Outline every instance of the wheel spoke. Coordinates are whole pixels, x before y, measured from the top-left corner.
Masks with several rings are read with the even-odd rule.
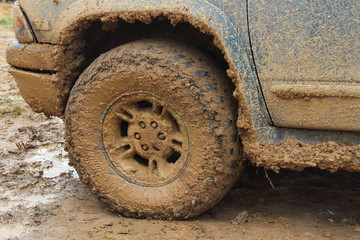
[[[174,150],[178,152],[182,152],[183,150],[183,138],[181,134],[179,133],[181,132],[176,132],[172,134],[169,139],[170,139],[169,144],[170,147],[174,149]]]
[[[171,148],[177,152],[181,153],[182,151],[183,153],[183,149],[182,146],[181,146],[177,144],[172,143],[170,146]]]
[[[161,118],[166,119],[172,118],[172,116],[170,112],[168,110],[164,109],[161,114]]]
[[[156,165],[157,169],[154,171],[153,172],[153,176],[161,177],[165,177],[168,173],[168,171],[171,171],[171,167],[166,158],[162,157],[158,157],[160,158],[156,158]]]
[[[116,155],[122,157],[128,158],[133,156],[135,154],[135,150],[132,146],[128,145],[124,145],[123,147],[119,147],[110,149],[109,152],[112,155]]]
[[[158,177],[159,177],[160,173],[160,172],[159,168],[161,164],[160,161],[154,158],[150,158],[149,161],[149,165],[148,165],[150,173],[150,174],[153,178]]]
[[[154,158],[150,158],[149,161],[149,166],[148,166],[152,174],[154,171],[155,170],[157,170],[157,162]]]
[[[162,106],[154,103],[152,107],[152,112],[156,114],[157,115],[162,115],[162,114],[164,110]]]
[[[126,150],[122,153],[120,155],[121,158],[126,158],[124,159],[130,158],[134,156],[136,152],[134,148],[130,147],[132,148],[130,148]]]
[[[132,114],[131,116],[128,112],[119,112],[115,114],[117,115],[116,116],[121,119],[129,123],[131,123],[133,120]]]
[[[182,134],[178,131],[173,133],[172,133],[170,137],[170,139],[174,142],[178,143],[180,145],[184,144],[183,143],[183,138]]]
[[[119,118],[126,121],[130,123],[134,121],[134,119],[136,116],[136,106],[133,104],[130,105],[122,106],[116,114]]]
[[[131,157],[135,154],[135,150],[134,148],[131,140],[127,138],[118,138],[114,140],[110,146],[111,146],[111,149],[109,151],[110,154],[114,154],[119,156],[122,157],[127,158]]]
[[[131,146],[132,144],[132,140],[128,139],[130,138],[124,137],[122,138],[118,138],[113,141],[113,143],[112,147],[117,150],[118,150],[126,146]]]

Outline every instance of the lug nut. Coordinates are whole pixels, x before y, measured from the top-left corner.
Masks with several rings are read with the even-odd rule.
[[[134,137],[139,140],[141,139],[141,137],[140,133],[136,133],[135,132]]]
[[[140,122],[139,124],[141,128],[146,128],[146,126],[145,122]]]
[[[144,151],[148,151],[149,149],[150,148],[146,145],[143,145],[141,146]]]
[[[166,134],[161,132],[161,133],[158,134],[158,138],[161,140],[165,140],[166,138]]]
[[[152,123],[151,121],[151,125],[153,128],[157,128],[158,126],[158,124],[157,123],[153,121]]]

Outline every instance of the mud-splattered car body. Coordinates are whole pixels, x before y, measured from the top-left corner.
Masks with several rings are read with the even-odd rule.
[[[359,14],[360,8],[358,2],[349,0],[343,1],[331,0],[327,1],[233,0],[189,1],[158,0],[148,1],[90,0],[86,1],[60,0],[20,0],[15,9],[15,28],[18,41],[11,44],[7,52],[7,59],[23,96],[34,110],[48,115],[63,116],[70,90],[83,70],[100,54],[122,43],[145,37],[166,37],[184,40],[204,47],[227,65],[227,74],[236,87],[234,94],[239,103],[237,123],[245,154],[253,163],[276,171],[281,168],[300,169],[308,167],[317,167],[334,171],[341,169],[360,171],[360,92],[359,77],[360,33]]]

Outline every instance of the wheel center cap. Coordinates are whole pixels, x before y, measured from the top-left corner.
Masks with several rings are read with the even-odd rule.
[[[169,154],[172,150],[171,145],[167,137],[172,135],[177,132],[176,125],[171,121],[163,116],[159,116],[155,114],[150,110],[144,110],[138,113],[138,121],[135,120],[129,127],[129,137],[133,139],[134,145],[137,151],[143,156],[147,158],[155,157],[156,158],[160,158],[164,157]]]

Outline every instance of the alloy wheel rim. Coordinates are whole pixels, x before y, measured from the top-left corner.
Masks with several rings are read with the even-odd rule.
[[[102,121],[101,139],[105,155],[110,165],[116,173],[130,182],[146,186],[152,186],[161,185],[169,183],[178,177],[182,172],[187,163],[189,150],[188,132],[177,110],[164,99],[151,93],[138,92],[122,95],[108,106],[105,111]]]

